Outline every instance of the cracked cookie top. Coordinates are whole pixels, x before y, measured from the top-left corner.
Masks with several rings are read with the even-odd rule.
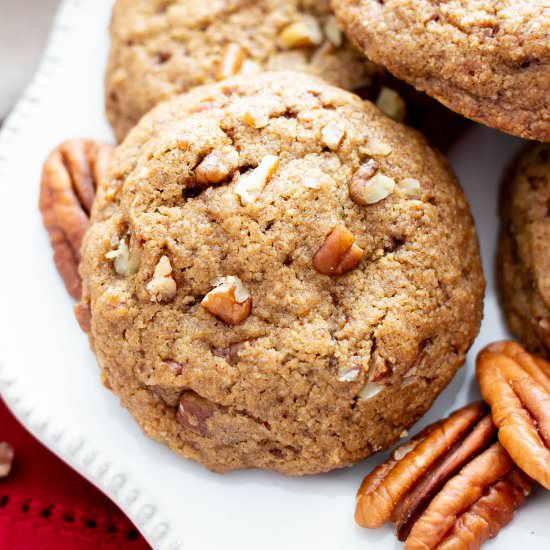
[[[107,180],[100,185],[83,251],[83,306],[91,309],[91,343],[101,366],[104,383],[116,392],[147,433],[184,455],[219,471],[243,467],[263,467],[291,474],[316,473],[349,464],[391,444],[424,413],[461,364],[480,326],[484,284],[476,235],[466,200],[447,162],[416,132],[387,118],[369,102],[300,72],[265,73],[252,80],[240,77],[201,87],[159,106],[143,118],[114,153]]]
[[[262,70],[302,70],[324,78],[332,84],[351,90],[368,86],[372,74],[380,71],[359,53],[344,36],[330,11],[328,0],[231,0],[227,1],[165,0],[118,0],[114,7],[111,27],[112,47],[106,81],[107,114],[120,140],[145,113],[161,101],[187,91],[195,86],[214,82],[240,73],[253,75]]]
[[[385,66],[395,75],[434,97],[450,108],[474,120],[503,131],[530,139],[550,142],[550,3],[533,0],[502,0],[498,1],[460,0],[445,1],[419,0],[332,0],[340,22],[356,45],[372,60]]]

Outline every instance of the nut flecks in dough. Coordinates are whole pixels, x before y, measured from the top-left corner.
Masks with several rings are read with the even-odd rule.
[[[345,37],[338,25],[327,0],[312,2],[308,0],[267,0],[224,2],[196,2],[192,0],[173,0],[168,8],[160,13],[152,13],[151,3],[143,0],[117,0],[114,5],[111,29],[112,45],[106,79],[107,115],[120,141],[144,114],[160,102],[188,91],[199,85],[212,83],[238,74],[254,76],[264,70],[297,70],[321,77],[332,84],[351,90],[367,90],[373,86],[375,76],[382,72],[381,68],[369,62]]]
[[[240,198],[244,205],[253,203],[261,194],[266,185],[279,166],[279,158],[274,155],[267,155],[261,159],[260,163],[256,168],[241,176],[238,180],[235,186],[235,192]]]
[[[160,259],[154,271],[153,277],[147,285],[147,291],[150,293],[151,301],[164,302],[171,300],[176,295],[177,289],[176,281],[172,277],[172,267],[169,258],[164,255]]]

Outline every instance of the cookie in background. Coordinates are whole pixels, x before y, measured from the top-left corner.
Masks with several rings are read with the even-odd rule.
[[[116,0],[110,28],[112,44],[106,78],[106,112],[117,137],[120,141],[143,115],[160,102],[186,92],[196,86],[215,82],[238,74],[252,78],[263,70],[295,70],[321,77],[331,84],[356,93],[376,103],[385,113],[422,131],[436,147],[445,151],[466,129],[465,121],[433,100],[390,78],[383,68],[371,62],[352,45],[340,28],[330,8],[328,0],[271,0],[224,2],[197,2],[193,0],[178,0],[168,4],[161,0]]]
[[[369,59],[384,66],[394,75],[438,100],[449,108],[471,119],[496,129],[527,139],[550,141],[550,12],[547,2],[504,0],[448,2],[434,2],[429,0],[332,0],[339,21],[351,40]]]
[[[550,359],[550,219],[549,215],[550,201],[550,144],[539,144],[533,143],[526,146],[512,162],[505,174],[501,191],[500,204],[501,227],[498,248],[497,271],[501,302],[510,328],[517,338],[532,352]]]

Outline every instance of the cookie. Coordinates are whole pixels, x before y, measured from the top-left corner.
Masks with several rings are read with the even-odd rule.
[[[550,251],[548,245],[550,241],[550,144],[530,144],[520,155],[511,166],[504,179],[501,200],[501,230],[498,257],[498,271],[501,302],[504,308],[511,330],[531,352],[550,357]]]
[[[550,142],[550,11],[544,3],[528,1],[519,3],[511,0],[482,2],[467,0],[460,2],[436,2],[432,0],[333,0],[333,5],[340,22],[356,45],[372,60],[383,65],[396,76],[437,99],[451,109],[471,119],[508,133],[530,139]]]
[[[106,80],[107,116],[120,140],[144,114],[161,101],[187,91],[198,85],[214,82],[237,73],[254,74],[264,69],[275,70],[287,69],[300,70],[322,77],[333,84],[351,90],[368,87],[372,75],[381,69],[370,63],[346,40],[329,9],[329,0],[261,0],[254,2],[239,0],[204,2],[193,0],[118,0],[114,6],[111,26],[112,46]]]
[[[160,102],[188,91],[198,85],[212,83],[236,72],[253,75],[263,70],[300,70],[323,78],[332,84],[353,91],[374,102],[389,116],[419,129],[441,150],[445,150],[460,137],[465,129],[465,120],[426,96],[390,76],[386,71],[370,62],[348,41],[339,28],[328,1],[296,0],[276,1],[272,0],[219,2],[173,1],[118,0],[114,6],[111,28],[112,46],[106,78],[107,115],[120,141],[143,115]]]
[[[115,392],[149,436],[218,472],[256,466],[296,475],[317,473],[348,465],[391,445],[424,413],[460,367],[480,325],[484,285],[477,239],[467,202],[447,162],[416,132],[386,117],[370,103],[304,73],[278,72],[203,86],[158,107],[144,117],[114,153],[107,179],[100,185],[82,254],[83,308],[91,312],[90,341],[100,363],[104,383]]]

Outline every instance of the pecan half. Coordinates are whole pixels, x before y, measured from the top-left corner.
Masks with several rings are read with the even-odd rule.
[[[512,520],[514,511],[522,505],[526,497],[531,491],[530,481],[522,474],[514,470],[513,472],[500,481],[491,486],[481,498],[471,506],[469,510],[462,513],[444,540],[439,544],[438,548],[450,550],[460,548],[471,548],[475,545],[476,547],[485,541],[496,536],[500,530]]]
[[[388,461],[377,468],[365,478],[357,495],[356,521],[363,527],[378,527],[390,520],[396,525],[398,538],[406,541],[405,548],[409,550],[439,548],[478,548],[483,541],[496,535],[501,528],[511,520],[514,510],[522,504],[530,489],[530,481],[517,468],[502,446],[496,442],[496,429],[484,403],[474,403],[454,412],[446,419],[432,424],[410,441],[395,450]]]
[[[483,403],[475,403],[456,411],[447,418],[428,427],[403,447],[397,448],[388,462],[375,470],[364,479],[357,496],[356,520],[359,525],[370,528],[378,528],[391,519],[398,505],[403,499],[417,484],[436,462],[447,454],[455,444],[465,438],[475,425],[488,412]],[[381,470],[387,470],[384,476],[380,477]]]
[[[435,497],[413,527],[405,545],[406,550],[423,550],[435,548],[479,548],[485,540],[492,538],[512,519],[513,513],[523,502],[531,490],[531,485],[527,477],[517,470],[513,462],[500,443],[495,443],[465,466],[460,473],[451,479]],[[464,546],[464,539],[468,540],[468,546]]]
[[[498,428],[498,439],[517,465],[531,477],[543,485],[546,489],[550,489],[550,363],[530,354],[518,344],[513,342],[501,342],[487,346],[479,355],[477,361],[477,375],[483,397],[490,404],[493,420]]]
[[[14,456],[14,451],[12,446],[5,442],[0,442],[0,479],[8,476],[11,470],[12,465]]]
[[[89,218],[98,182],[105,177],[108,162],[112,153],[112,146],[88,139],[74,139],[63,143],[50,153],[43,166],[39,205],[45,227],[49,234],[51,244],[54,251],[54,261],[68,291],[73,298],[79,299],[81,294],[81,283],[78,271],[78,265],[80,261],[80,249],[84,235],[89,225]]]
[[[393,520],[397,528],[398,537],[401,541],[406,539],[412,526],[425,509],[432,498],[441,488],[449,478],[468,462],[479,450],[487,447],[494,439],[496,429],[489,415],[486,415],[462,441],[458,441],[440,461],[429,472],[407,496],[398,508],[398,513]]]

